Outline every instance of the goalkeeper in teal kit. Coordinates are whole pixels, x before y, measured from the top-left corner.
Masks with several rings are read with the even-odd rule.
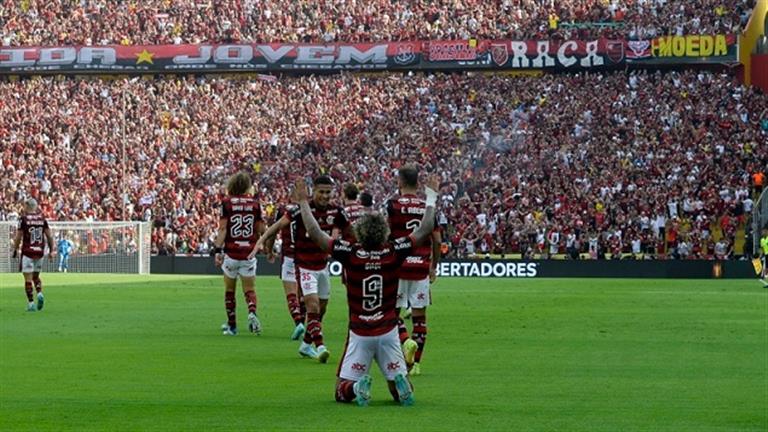
[[[64,237],[61,237],[57,244],[57,250],[59,254],[59,258],[58,269],[59,272],[67,272],[68,268],[68,262],[70,254],[74,248],[74,244],[69,240]]]

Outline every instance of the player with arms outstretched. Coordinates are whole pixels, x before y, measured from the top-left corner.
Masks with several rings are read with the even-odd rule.
[[[430,284],[435,281],[437,264],[440,258],[441,235],[438,229],[434,229],[429,239],[413,251],[412,255],[406,259],[399,271],[398,308],[412,307],[411,317],[413,328],[412,338],[408,338],[408,333],[403,320],[399,319],[399,334],[406,360],[411,370],[411,375],[421,374],[420,364],[427,336],[426,308],[431,302]],[[405,165],[399,171],[399,185],[400,195],[387,201],[386,210],[393,239],[407,236],[421,225],[421,218],[425,211],[425,201],[417,196],[419,171],[415,165]]]
[[[369,373],[373,358],[386,378],[392,396],[403,405],[413,405],[413,388],[407,376],[407,369],[398,336],[396,307],[398,287],[397,270],[403,262],[416,248],[430,237],[434,228],[437,180],[428,183],[426,206],[419,228],[406,236],[389,241],[390,232],[386,219],[381,214],[373,213],[362,216],[354,226],[356,243],[331,238],[323,231],[314,217],[307,197],[306,186],[299,181],[295,186],[293,199],[299,203],[303,223],[310,238],[322,250],[328,252],[343,265],[347,273],[346,279],[347,297],[349,312],[349,329],[345,352],[339,367],[335,396],[338,402],[355,402],[362,406],[367,405],[371,395],[371,378]]]
[[[25,281],[25,289],[28,302],[27,311],[33,312],[44,309],[44,296],[42,290],[42,282],[40,278],[40,274],[47,243],[49,260],[53,254],[54,242],[47,221],[38,209],[38,205],[35,199],[31,198],[25,201],[24,215],[20,219],[13,246],[13,258],[17,256],[20,244],[22,248],[20,265]],[[33,288],[37,293],[37,304],[34,303]]]
[[[238,276],[240,277],[244,294],[248,307],[248,329],[255,334],[261,334],[261,324],[257,315],[257,300],[254,285],[257,263],[256,258],[249,255],[259,237],[264,231],[264,223],[260,203],[252,194],[252,184],[250,176],[244,172],[239,172],[230,178],[227,185],[228,196],[222,200],[218,234],[214,242],[216,266],[222,266],[225,286],[225,307],[228,321],[222,327],[223,335],[236,335],[237,331],[235,294]]]
[[[328,268],[328,253],[317,246],[306,233],[298,206],[269,228],[259,240],[250,256],[263,250],[268,241],[288,225],[291,229],[294,242],[294,256],[297,282],[305,301],[307,312],[306,331],[298,353],[304,357],[316,358],[322,363],[327,363],[330,354],[324,344],[322,329],[322,319],[325,313],[330,295],[330,276]],[[314,179],[312,199],[310,205],[314,217],[320,221],[321,228],[329,235],[337,238],[347,228],[348,224],[342,208],[330,204],[335,182],[328,176],[323,175]],[[316,348],[312,347],[313,342]]]

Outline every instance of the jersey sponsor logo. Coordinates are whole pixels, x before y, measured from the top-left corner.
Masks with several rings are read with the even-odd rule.
[[[358,317],[361,321],[370,322],[374,322],[383,319],[383,312],[380,311],[372,315],[358,315]]]
[[[416,256],[410,256],[406,258],[405,262],[409,264],[421,264],[425,263],[424,259],[422,257]]]
[[[360,249],[359,249],[356,251],[356,255],[357,257],[362,259],[366,259],[370,257],[370,253],[364,250]]]

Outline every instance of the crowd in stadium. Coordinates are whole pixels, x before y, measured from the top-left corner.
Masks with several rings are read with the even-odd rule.
[[[0,219],[14,219],[18,204],[27,194],[38,198],[46,216],[55,220],[152,220],[155,224],[153,248],[159,253],[208,253],[216,228],[223,181],[240,168],[252,173],[267,215],[271,218],[286,200],[293,179],[328,172],[338,183],[357,182],[380,203],[396,190],[396,169],[404,162],[415,161],[443,178],[439,218],[450,255],[519,254],[538,257],[558,253],[615,256],[628,253],[687,258],[730,255],[755,199],[754,175],[768,166],[768,98],[727,75],[690,71],[663,74],[644,72],[510,78],[467,74],[441,75],[412,74],[369,77],[349,74],[319,77],[283,78],[275,82],[252,79],[209,79],[191,77],[119,80],[43,78],[0,83],[0,138],[3,142]],[[120,190],[128,190],[124,216]]]
[[[0,3],[0,45],[43,45],[168,44],[233,41],[276,42],[356,42],[388,40],[494,38],[528,38],[611,37],[650,38],[658,35],[732,33],[740,32],[748,18],[755,0],[446,0],[434,1],[346,0],[289,1],[266,0],[19,0]]]

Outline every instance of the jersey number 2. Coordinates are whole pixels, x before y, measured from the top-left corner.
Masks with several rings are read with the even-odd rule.
[[[383,300],[383,279],[381,275],[373,275],[363,280],[362,286],[363,290],[363,300],[362,305],[364,310],[369,311],[373,311],[381,307]]]

